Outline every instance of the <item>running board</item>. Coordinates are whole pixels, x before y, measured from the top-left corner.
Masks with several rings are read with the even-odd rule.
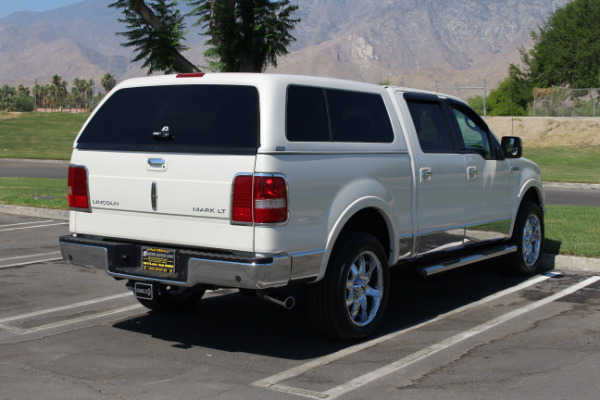
[[[517,245],[509,245],[507,246],[502,246],[485,249],[458,259],[453,259],[437,264],[419,268],[419,274],[424,277],[427,277],[439,273],[471,264],[507,254],[517,251]]]

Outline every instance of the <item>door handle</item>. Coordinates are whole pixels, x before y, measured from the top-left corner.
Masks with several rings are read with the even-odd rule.
[[[474,180],[477,178],[478,174],[477,168],[475,167],[468,167],[467,170],[468,179],[470,180]]]
[[[166,159],[164,158],[148,158],[147,163],[148,161],[148,164],[151,168],[164,169],[166,168]]]
[[[420,171],[420,181],[423,182],[428,182],[432,181],[433,174],[432,173],[431,168],[421,168]]]

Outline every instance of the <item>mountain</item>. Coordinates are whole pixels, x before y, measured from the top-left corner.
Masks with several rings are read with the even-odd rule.
[[[278,67],[268,70],[272,72],[308,74],[353,79],[377,83],[386,80],[396,84],[433,89],[437,83],[442,86],[464,86],[481,85],[486,77],[488,87],[494,87],[506,76],[509,63],[519,61],[518,46],[530,44],[530,31],[543,22],[554,9],[565,4],[565,0],[296,0],[300,7],[296,15],[302,19],[293,34],[297,39],[290,48],[291,54],[280,59]],[[116,19],[121,15],[118,10],[107,8],[108,0],[88,0],[47,12],[18,12],[0,20],[0,84],[32,86],[34,82],[49,83],[52,75],[59,74],[69,83],[76,77],[98,81],[108,71],[119,80],[145,74],[139,64],[131,64],[132,49],[119,46],[124,38],[114,34],[125,29]],[[185,55],[198,65],[206,65],[202,57],[205,48],[196,28],[188,37],[187,45],[192,48]]]
[[[482,85],[484,77],[492,88],[507,76],[509,63],[520,62],[518,47],[531,44],[530,32],[545,21],[551,12],[567,3],[559,0],[318,0],[302,0],[299,12],[302,22],[297,28],[296,36],[298,40],[292,53],[281,59],[277,71],[332,76],[375,82],[386,80],[396,84],[434,89],[437,81],[442,85],[465,86]]]

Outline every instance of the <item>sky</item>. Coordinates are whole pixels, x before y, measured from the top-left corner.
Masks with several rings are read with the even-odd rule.
[[[14,12],[21,11],[45,11],[61,7],[75,3],[81,2],[84,0],[0,0],[0,18],[3,18]]]

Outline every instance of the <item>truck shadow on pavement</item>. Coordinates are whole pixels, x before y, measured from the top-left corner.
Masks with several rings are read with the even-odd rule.
[[[113,327],[171,343],[173,347],[180,349],[206,348],[229,352],[240,352],[293,360],[305,360],[330,354],[353,345],[332,341],[318,336],[313,329],[309,318],[303,289],[293,291],[297,301],[295,309],[288,310],[254,297],[245,296],[238,292],[203,299],[195,309],[186,313],[168,315],[152,312],[115,323]],[[403,330],[523,282],[528,278],[512,276],[504,272],[502,259],[484,262],[427,278],[418,277],[414,271],[399,269],[391,269],[391,291],[385,318],[377,333],[380,336]]]

